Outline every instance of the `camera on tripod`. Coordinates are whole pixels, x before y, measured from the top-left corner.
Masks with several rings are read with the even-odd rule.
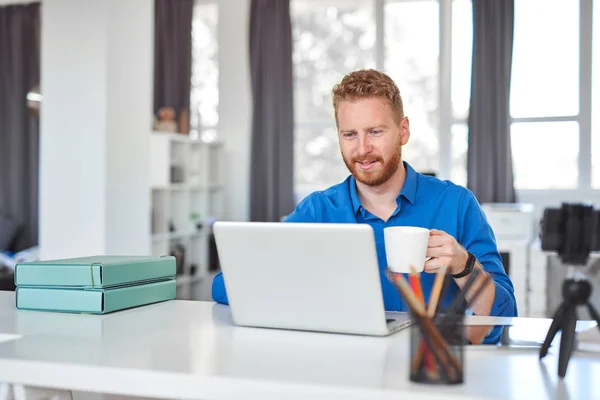
[[[540,359],[546,356],[550,346],[557,332],[561,331],[558,367],[558,374],[561,378],[565,376],[569,360],[575,346],[575,331],[577,320],[577,306],[587,306],[591,316],[597,322],[600,330],[600,316],[594,307],[589,301],[592,291],[592,287],[585,274],[579,271],[573,271],[573,266],[585,266],[591,252],[600,251],[600,212],[596,211],[592,205],[577,203],[563,203],[560,209],[545,208],[541,226],[541,248],[546,251],[556,251],[563,263],[569,267],[569,271],[563,282],[562,289],[563,300],[554,314],[552,322],[540,351]]]
[[[563,203],[560,208],[545,208],[541,225],[541,248],[546,251],[556,251],[563,263],[573,265],[585,265],[591,252],[600,251],[600,212],[591,205],[580,203]]]

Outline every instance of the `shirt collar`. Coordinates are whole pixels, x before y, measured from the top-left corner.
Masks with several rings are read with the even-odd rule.
[[[399,196],[403,196],[413,205],[415,205],[417,188],[418,174],[408,162],[403,162],[406,171],[406,175],[404,183]]]
[[[405,180],[402,187],[401,191],[396,199],[398,204],[400,203],[400,198],[403,197],[413,205],[414,205],[416,198],[417,184],[418,174],[407,162],[403,162],[406,172]],[[350,185],[350,196],[353,209],[355,213],[361,209],[362,205],[357,192],[355,177],[351,176],[349,181]]]

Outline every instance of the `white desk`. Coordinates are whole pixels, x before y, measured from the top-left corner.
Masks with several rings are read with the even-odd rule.
[[[469,346],[466,353],[465,385],[435,387],[409,382],[408,377],[409,343],[408,330],[386,338],[365,337],[233,327],[228,307],[208,302],[172,301],[102,316],[58,314],[14,310],[14,293],[0,292],[0,333],[23,335],[18,339],[0,343],[0,381],[35,386],[158,398],[199,399],[436,399],[505,399],[583,399],[600,398],[600,360],[597,354],[573,354],[564,382],[558,381],[556,348],[540,363],[536,349],[511,350],[485,346]],[[28,322],[40,320],[36,329]],[[518,319],[525,323],[537,321]]]

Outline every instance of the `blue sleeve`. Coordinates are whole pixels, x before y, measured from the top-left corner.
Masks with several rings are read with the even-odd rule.
[[[228,299],[226,291],[223,276],[221,271],[214,278],[212,284],[212,297],[215,302],[228,305]]]
[[[285,218],[284,222],[318,222],[316,215],[319,215],[316,211],[315,203],[313,195],[310,195],[302,201],[295,209],[292,213]],[[215,302],[229,305],[224,279],[222,272],[219,272],[214,278],[212,284],[212,297]]]
[[[460,221],[461,225],[459,241],[462,246],[475,255],[478,261],[486,272],[492,277],[495,285],[495,297],[490,314],[491,316],[514,317],[518,316],[518,312],[513,284],[504,269],[500,254],[497,248],[495,236],[480,205],[471,191],[467,190],[464,201]],[[487,336],[483,343],[491,343],[499,341],[502,330],[501,327],[495,327]]]

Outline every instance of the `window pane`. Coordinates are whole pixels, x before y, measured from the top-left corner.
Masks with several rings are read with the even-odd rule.
[[[452,166],[450,179],[456,184],[466,186],[467,184],[467,160],[468,138],[468,129],[467,124],[454,124],[452,127]]]
[[[451,89],[452,105],[454,118],[461,119],[466,119],[468,116],[470,104],[471,72],[472,52],[472,5],[471,0],[454,0],[452,14],[452,58]]]
[[[312,121],[329,122],[334,118],[331,99],[331,92],[333,85],[339,82],[346,73],[363,68],[374,68],[375,23],[372,2],[353,0],[343,2],[335,1],[293,0],[291,10],[293,34],[293,55],[295,87],[295,118],[302,122]]]
[[[578,187],[579,126],[577,122],[537,122],[533,123],[513,123],[511,127],[511,135],[515,185],[515,189],[572,189]]]
[[[217,109],[219,100],[218,91],[218,49],[217,34],[218,6],[214,3],[195,3],[192,25],[192,66],[190,108],[190,136],[195,139],[204,127],[215,127],[218,122],[218,113]]]
[[[339,182],[347,177],[349,173],[343,163],[338,145],[331,96],[331,90],[346,74],[354,70],[375,67],[375,34],[374,5],[372,1],[360,0],[337,1],[293,0],[291,6],[293,41],[295,135],[295,186],[308,185],[314,189],[323,188]]]
[[[578,114],[579,106],[579,1],[549,0],[517,0],[515,4],[515,19],[511,98],[511,116],[516,117],[559,116]]]
[[[592,187],[596,189],[600,189],[600,4],[597,3],[593,9],[593,33],[592,46],[593,58],[592,81],[592,129],[591,133],[592,147]]]
[[[343,161],[339,148],[337,132],[335,126],[323,126],[305,125],[307,126],[296,126],[296,148],[302,149],[302,151],[296,151],[296,164],[295,179],[296,187],[307,186],[313,189],[327,187],[333,184],[340,182],[350,174]]]
[[[411,129],[410,140],[403,150],[403,158],[420,172],[438,172],[439,151],[438,128],[439,123],[438,110],[438,64],[439,42],[439,10],[438,1],[425,0],[416,2],[386,2],[384,11],[385,19],[385,70],[399,87],[403,99],[405,112],[410,121]]]

